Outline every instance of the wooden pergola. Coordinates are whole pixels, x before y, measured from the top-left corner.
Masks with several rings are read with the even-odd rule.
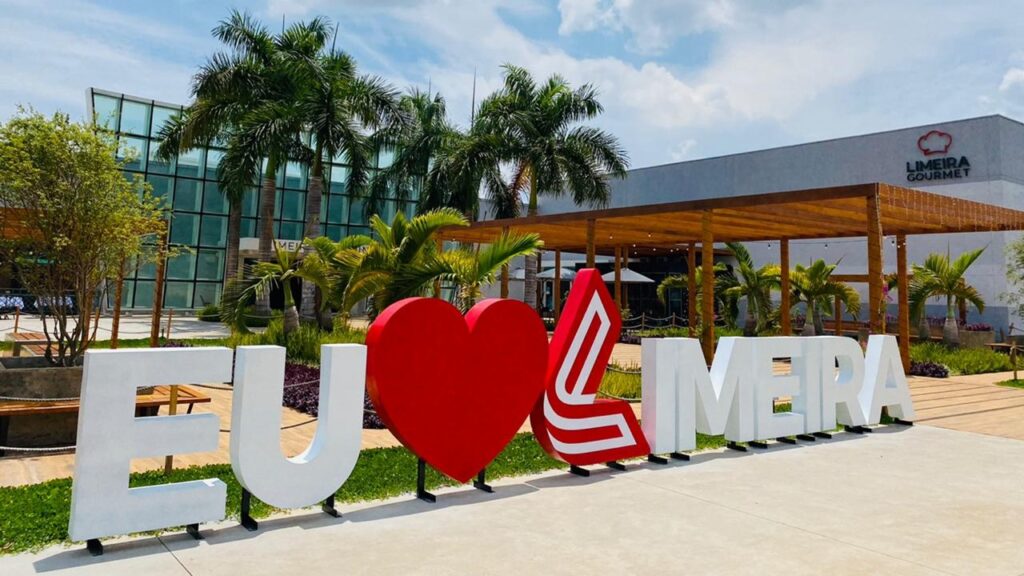
[[[714,341],[713,268],[714,242],[774,241],[779,245],[782,309],[790,310],[789,269],[789,240],[867,237],[867,268],[869,332],[882,334],[885,317],[883,258],[883,238],[894,235],[897,249],[898,331],[903,362],[909,366],[909,307],[907,301],[906,237],[911,235],[1024,230],[1024,211],[1015,210],[882,183],[866,184],[676,202],[477,222],[465,227],[443,229],[443,240],[486,244],[503,231],[540,234],[547,250],[555,250],[555,269],[561,268],[561,252],[585,253],[588,268],[594,266],[596,254],[614,254],[616,275],[615,298],[621,302],[621,288],[618,275],[624,251],[646,254],[686,253],[688,270],[695,270],[698,243],[702,258],[702,345],[708,362],[712,358]],[[692,330],[696,323],[694,274],[688,274],[689,322]],[[782,334],[792,334],[789,314],[781,314]],[[555,274],[555,311],[560,309],[560,281]]]

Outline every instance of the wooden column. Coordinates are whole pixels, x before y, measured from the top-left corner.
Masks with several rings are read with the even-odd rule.
[[[617,305],[620,309],[623,307],[622,301],[621,268],[622,247],[617,245],[614,249],[614,298]]]
[[[869,302],[868,311],[869,334],[884,334],[884,299],[882,286],[883,278],[883,255],[882,250],[883,234],[880,216],[880,209],[877,191],[866,198],[867,220],[867,245]]]
[[[509,266],[507,264],[502,267],[500,282],[500,298],[508,298],[509,294]],[[507,234],[509,230],[507,226],[503,228],[503,234]]]
[[[537,280],[536,283],[537,287],[536,292],[536,310],[539,311],[543,309],[543,297],[544,293],[542,280]],[[539,275],[543,270],[542,265],[543,255],[542,251],[538,251],[537,258],[536,273]]]
[[[555,274],[553,282],[553,295],[554,317],[557,322],[560,315],[561,307],[561,250],[555,250],[555,257],[554,262],[555,270]]]
[[[435,279],[433,285],[433,298],[441,298],[441,283],[440,279]],[[443,250],[443,241],[439,237],[435,242],[435,246],[437,254],[440,254]]]
[[[790,269],[789,248],[789,243],[788,239],[781,239],[779,242],[780,258],[780,290],[781,294],[780,313],[780,327],[782,336],[788,336],[792,334],[791,317],[790,311],[791,307]]]
[[[712,227],[713,221],[713,215],[711,210],[704,210],[702,216],[702,346],[706,362],[711,364],[714,354],[714,240]]]
[[[588,219],[586,225],[586,243],[587,241],[586,264],[586,268],[594,268],[596,264],[596,248],[595,244],[596,222],[594,219]]]
[[[164,287],[166,271],[166,263],[169,246],[169,238],[168,223],[164,222],[164,227],[158,236],[159,245],[157,254],[156,271],[151,321],[150,346],[156,348],[159,344],[159,335],[164,292]]]
[[[908,276],[906,246],[906,236],[899,233],[896,237],[897,255],[897,280],[898,302],[898,326],[899,348],[905,372],[910,371],[910,324],[908,294]]]
[[[698,322],[697,317],[697,310],[696,297],[697,293],[696,278],[696,242],[689,242],[687,249],[687,311],[689,334],[691,338],[697,337],[696,328]]]

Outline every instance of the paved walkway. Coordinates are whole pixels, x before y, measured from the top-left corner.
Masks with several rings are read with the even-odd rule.
[[[202,527],[207,540],[198,543],[179,533],[108,543],[105,557],[91,558],[82,546],[49,548],[37,554],[0,558],[0,575],[15,576],[41,573],[114,576],[261,574],[583,574],[587,573],[716,575],[753,574],[822,575],[1016,575],[1024,572],[1024,549],[1019,540],[1020,519],[1024,517],[1024,442],[924,426],[890,428],[865,436],[838,434],[833,440],[792,447],[777,445],[762,453],[701,453],[692,462],[660,467],[643,463],[619,474],[601,468],[589,480],[558,472],[499,483],[494,495],[463,488],[443,492],[434,506],[407,497],[343,507],[341,520],[308,511],[261,522],[261,531],[251,534],[231,522]]]

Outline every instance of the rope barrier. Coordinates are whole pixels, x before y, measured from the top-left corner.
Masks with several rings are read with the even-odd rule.
[[[9,452],[40,453],[49,453],[75,451],[76,449],[76,445],[67,446],[46,448],[20,448],[16,447],[0,446],[0,451]]]
[[[639,398],[632,398],[616,396],[599,390],[598,395],[617,400],[631,402],[639,402],[642,400]]]
[[[641,370],[634,371],[622,369],[611,365],[608,365],[606,368],[607,371],[624,374],[630,375],[634,375],[638,376],[642,374]]]
[[[54,398],[30,398],[16,397],[0,396],[0,401],[25,402],[61,402],[76,401],[80,400],[80,397]]]

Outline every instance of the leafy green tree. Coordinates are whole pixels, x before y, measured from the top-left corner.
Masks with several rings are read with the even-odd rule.
[[[715,306],[723,317],[725,326],[734,330],[739,313],[738,306],[738,298],[732,288],[738,286],[738,281],[733,271],[726,264],[719,262],[714,265],[714,292]],[[686,290],[688,286],[688,276],[684,274],[667,276],[657,287],[657,296],[663,305],[668,308],[669,292],[674,289]],[[697,289],[695,296],[695,305],[699,309],[703,300],[703,295],[701,290],[703,275],[703,268],[698,266],[694,272]]]
[[[807,306],[806,318],[802,335],[820,335],[824,332],[822,316],[831,314],[836,298],[840,301],[846,309],[855,315],[859,313],[860,303],[858,292],[847,284],[830,278],[838,264],[826,264],[824,260],[818,259],[809,266],[805,267],[799,263],[791,274],[790,280],[793,304],[804,302]]]
[[[526,69],[506,63],[503,87],[482,102],[474,127],[476,132],[499,137],[501,158],[511,165],[512,180],[504,187],[488,187],[501,194],[493,199],[505,217],[518,215],[520,194],[527,193],[527,216],[537,214],[539,196],[570,196],[577,205],[604,206],[609,200],[608,177],[624,177],[628,164],[628,156],[614,136],[600,129],[580,124],[595,118],[603,111],[596,89],[588,84],[573,89],[565,79],[555,75],[539,85]],[[536,262],[532,256],[527,258],[524,300],[531,305],[536,301]]]
[[[771,322],[773,311],[771,296],[772,290],[781,287],[781,273],[778,265],[768,264],[758,267],[754,265],[753,260],[743,243],[725,243],[733,253],[738,263],[736,278],[738,284],[726,290],[733,296],[746,299],[746,319],[744,327],[744,335],[752,336],[768,328]]]
[[[1024,235],[1009,244],[1006,249],[1009,263],[1006,272],[1008,283],[1010,290],[1002,296],[1005,301],[1014,308],[1015,314],[1019,317],[1024,317]]]
[[[439,254],[432,265],[426,266],[422,273],[431,279],[437,278],[452,283],[458,288],[454,296],[457,306],[465,313],[482,297],[482,286],[494,282],[499,271],[515,258],[534,254],[544,245],[537,234],[519,234],[506,232],[479,249],[461,248],[447,250]]]
[[[22,110],[0,129],[0,202],[4,207],[0,222],[0,235],[7,262],[13,262],[24,287],[38,299],[48,346],[44,357],[54,365],[72,366],[89,347],[96,333],[90,333],[89,325],[104,283],[117,277],[123,261],[143,255],[145,241],[166,225],[161,208],[148,194],[142,179],[126,180],[122,171],[125,161],[118,162],[116,139],[93,125],[72,123],[66,115],[58,113],[49,118],[40,114]]]
[[[241,282],[234,282],[226,289],[222,302],[222,318],[231,325],[245,332],[245,321],[244,316],[252,303],[267,299],[271,290],[275,288],[282,289],[284,308],[283,330],[286,335],[299,329],[299,318],[292,289],[292,279],[303,278],[299,257],[302,247],[301,243],[292,252],[275,245],[275,260],[271,262],[259,262],[252,266],[251,270]]]
[[[945,298],[947,311],[943,332],[943,341],[949,345],[959,345],[959,330],[956,316],[958,303],[962,302],[971,304],[980,312],[984,311],[985,303],[977,289],[967,283],[964,277],[970,266],[981,256],[986,248],[980,248],[960,255],[955,261],[951,261],[949,254],[931,253],[921,265],[914,264],[908,293],[911,315],[919,320],[925,316],[926,301],[932,298]]]

